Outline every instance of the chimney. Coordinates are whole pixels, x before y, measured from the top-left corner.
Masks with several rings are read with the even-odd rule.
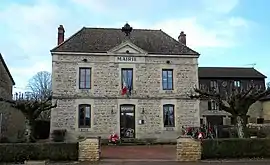
[[[179,42],[183,44],[184,45],[186,45],[186,35],[182,30],[178,38]]]
[[[57,42],[58,45],[62,43],[64,40],[64,35],[65,31],[63,25],[60,25],[58,28],[58,44]]]

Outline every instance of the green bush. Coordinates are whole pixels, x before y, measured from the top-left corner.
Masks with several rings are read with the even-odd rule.
[[[78,157],[78,143],[4,143],[0,144],[0,162],[22,162],[25,160],[42,160],[63,161],[76,161]]]
[[[235,138],[233,139],[213,139],[215,140],[209,139],[203,140],[202,145],[202,158],[205,159],[227,158],[270,158],[270,139],[251,139],[249,138],[245,139],[241,139]]]

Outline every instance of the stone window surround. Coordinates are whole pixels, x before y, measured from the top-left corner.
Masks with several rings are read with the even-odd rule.
[[[78,63],[76,70],[76,92],[78,92],[88,90],[86,91],[91,91],[93,90],[92,86],[93,88],[93,84],[94,82],[92,76],[93,76],[94,70],[96,68],[92,67],[95,65],[92,63]],[[90,89],[81,89],[79,88],[80,76],[80,68],[91,68],[91,72],[90,76],[91,74],[90,81]]]
[[[89,107],[90,109],[90,120],[89,123],[90,121],[89,126],[84,125],[82,126],[79,124],[78,123],[79,128],[91,128],[92,124],[91,121],[92,115],[91,117],[92,106],[89,104],[79,104],[78,107],[78,117],[79,115],[78,120],[79,118],[78,122],[80,123],[80,109],[82,105],[85,109],[85,107]],[[84,121],[85,119],[85,114],[84,116]]]
[[[79,85],[79,89],[84,89],[88,90],[92,88],[91,80],[92,78],[92,68],[90,67],[79,67],[79,81],[78,79],[79,84],[77,85]],[[80,85],[81,81],[80,83],[81,74],[81,70],[90,70],[90,76],[89,74],[90,78],[90,84],[89,88],[87,88],[81,87],[81,83]],[[88,75],[85,75],[85,80],[87,76]]]
[[[175,126],[175,105],[173,104],[163,104],[163,127],[169,128],[168,127],[174,128]],[[173,107],[173,114],[174,112],[173,117],[173,125],[171,126],[165,126],[164,119],[164,115],[165,117],[164,112],[164,108],[167,107]]]
[[[173,77],[174,70],[172,69],[162,69],[162,82],[161,80],[162,85],[162,89],[165,90],[173,90],[174,88],[174,84],[173,79],[174,81],[174,75]],[[168,72],[172,72],[172,83],[171,86],[172,84],[172,89],[164,89],[163,82],[163,72],[167,72],[167,84],[168,82]],[[168,88],[168,85],[167,86]]]
[[[94,100],[92,99],[76,99],[75,102],[74,107],[76,111],[75,114],[76,114],[75,117],[75,131],[83,132],[80,130],[82,129],[86,129],[86,132],[94,130],[93,129],[93,125],[94,121],[93,117],[95,108],[93,105],[94,105]],[[90,115],[90,119],[91,127],[89,128],[80,128],[79,125],[79,105],[81,105],[82,104],[86,104],[91,106]]]
[[[177,131],[178,128],[177,123],[178,123],[177,121],[178,115],[177,117],[178,113],[178,110],[177,112],[178,107],[177,104],[177,100],[175,99],[162,99],[161,101],[160,112],[161,120],[162,118],[161,124],[161,128],[166,131],[168,128],[170,129],[174,129],[172,130]],[[165,105],[174,105],[174,127],[168,127],[164,127],[164,122],[163,107]]]
[[[119,63],[119,76],[120,74],[119,79],[119,85],[120,89],[118,90],[121,90],[122,86],[122,69],[132,69],[133,71],[133,78],[132,82],[133,80],[132,84],[133,82],[132,86],[132,90],[131,93],[134,91],[136,91],[136,64],[135,64]]]
[[[160,66],[161,70],[160,68],[160,89],[159,93],[168,93],[166,92],[171,91],[171,93],[175,93],[176,92],[176,88],[174,85],[172,90],[163,90],[162,77],[162,72],[164,69],[173,70],[173,85],[176,84],[177,84],[176,81],[176,76],[177,78],[176,74],[176,70],[177,66],[175,65],[168,64],[164,64]]]

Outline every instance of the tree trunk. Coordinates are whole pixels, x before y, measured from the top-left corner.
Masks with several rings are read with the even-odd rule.
[[[244,123],[245,123],[242,117],[241,116],[237,116],[236,119],[237,133],[239,138],[245,138],[244,127],[245,127]]]
[[[26,128],[25,133],[27,142],[35,142],[34,133],[34,121],[28,120],[26,120]]]

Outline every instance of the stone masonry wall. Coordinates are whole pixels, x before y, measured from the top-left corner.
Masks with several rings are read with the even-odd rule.
[[[0,102],[0,116],[2,113],[2,121],[0,124],[1,130],[0,132],[2,137],[8,138],[9,141],[13,142],[17,142],[23,140],[24,136],[25,124],[25,118],[21,111],[12,107],[11,107],[10,103],[2,102]]]
[[[120,126],[119,120],[120,112],[120,105],[124,100],[116,99],[84,99],[84,102],[80,102],[82,99],[64,99],[58,101],[58,107],[52,111],[51,127],[55,129],[60,129],[64,128],[67,129],[67,139],[76,139],[79,135],[87,137],[90,136],[100,136],[106,139],[113,130],[119,134]],[[150,99],[130,99],[125,103],[130,103],[135,105],[135,127],[136,138],[146,138],[169,139],[176,139],[180,135],[182,130],[182,126],[190,126],[199,125],[199,108],[193,105],[197,105],[195,100],[188,100],[174,99],[170,100]],[[91,120],[91,128],[84,128],[82,129],[78,128],[78,103],[87,103],[91,105],[91,116],[94,116]],[[167,129],[163,125],[163,117],[162,108],[165,103],[175,104],[175,127]],[[143,124],[138,124],[138,120],[143,120],[146,122]],[[144,113],[141,111],[144,110]]]
[[[199,102],[188,98],[187,93],[196,85],[198,85],[198,65],[197,58],[185,57],[138,57],[139,61],[127,63],[115,62],[115,57],[107,55],[106,56],[98,55],[53,55],[53,68],[52,77],[54,99],[59,98],[58,107],[51,111],[51,130],[66,128],[68,132],[76,136],[80,135],[87,136],[101,136],[106,139],[112,131],[119,132],[119,120],[120,116],[119,111],[120,104],[135,104],[136,131],[136,138],[143,138],[147,137],[156,138],[170,138],[175,140],[179,135],[182,126],[199,126]],[[133,68],[134,77],[132,94],[128,100],[126,96],[121,96],[121,68]],[[87,129],[78,129],[78,104],[91,104],[91,128]],[[163,117],[162,108],[164,104],[171,104],[175,104],[175,120],[176,126],[168,130],[163,127]],[[91,82],[91,90],[82,90],[78,88],[79,71],[79,67],[91,67],[92,71]],[[162,69],[173,69],[173,79],[174,89],[170,91],[166,91],[162,90]],[[139,125],[137,121],[141,119],[145,120],[145,124]],[[83,62],[82,59],[87,59],[87,62]],[[141,114],[142,110],[144,110],[145,114]],[[170,65],[166,61],[171,61]]]
[[[177,157],[177,161],[197,161],[201,159],[201,142],[197,140],[193,139],[190,137],[179,137],[177,140],[177,152],[176,150]]]
[[[9,76],[1,60],[0,61],[0,98],[2,98],[10,100],[12,97],[12,85],[13,87],[12,81]]]
[[[100,138],[88,138],[83,141],[79,142],[79,156],[78,160],[81,161],[98,161],[100,158],[100,152],[101,154],[100,145]]]
[[[60,95],[79,97],[105,97],[125,98],[125,96],[121,96],[120,92],[121,88],[121,78],[120,71],[122,67],[134,68],[134,80],[132,97],[148,97],[173,98],[177,97],[186,98],[186,94],[194,85],[198,85],[198,73],[197,69],[198,67],[197,58],[170,58],[146,57],[142,63],[131,63],[127,64],[117,63],[111,60],[109,56],[82,56],[78,55],[74,56],[66,55],[54,55],[53,60],[53,90],[55,96]],[[77,85],[78,79],[78,70],[80,66],[88,67],[92,67],[92,88],[89,90],[79,90]],[[161,73],[162,69],[174,69],[174,89],[167,93],[161,90]],[[169,60],[173,62],[170,65],[165,63]],[[90,62],[82,62],[82,59],[86,59]]]

